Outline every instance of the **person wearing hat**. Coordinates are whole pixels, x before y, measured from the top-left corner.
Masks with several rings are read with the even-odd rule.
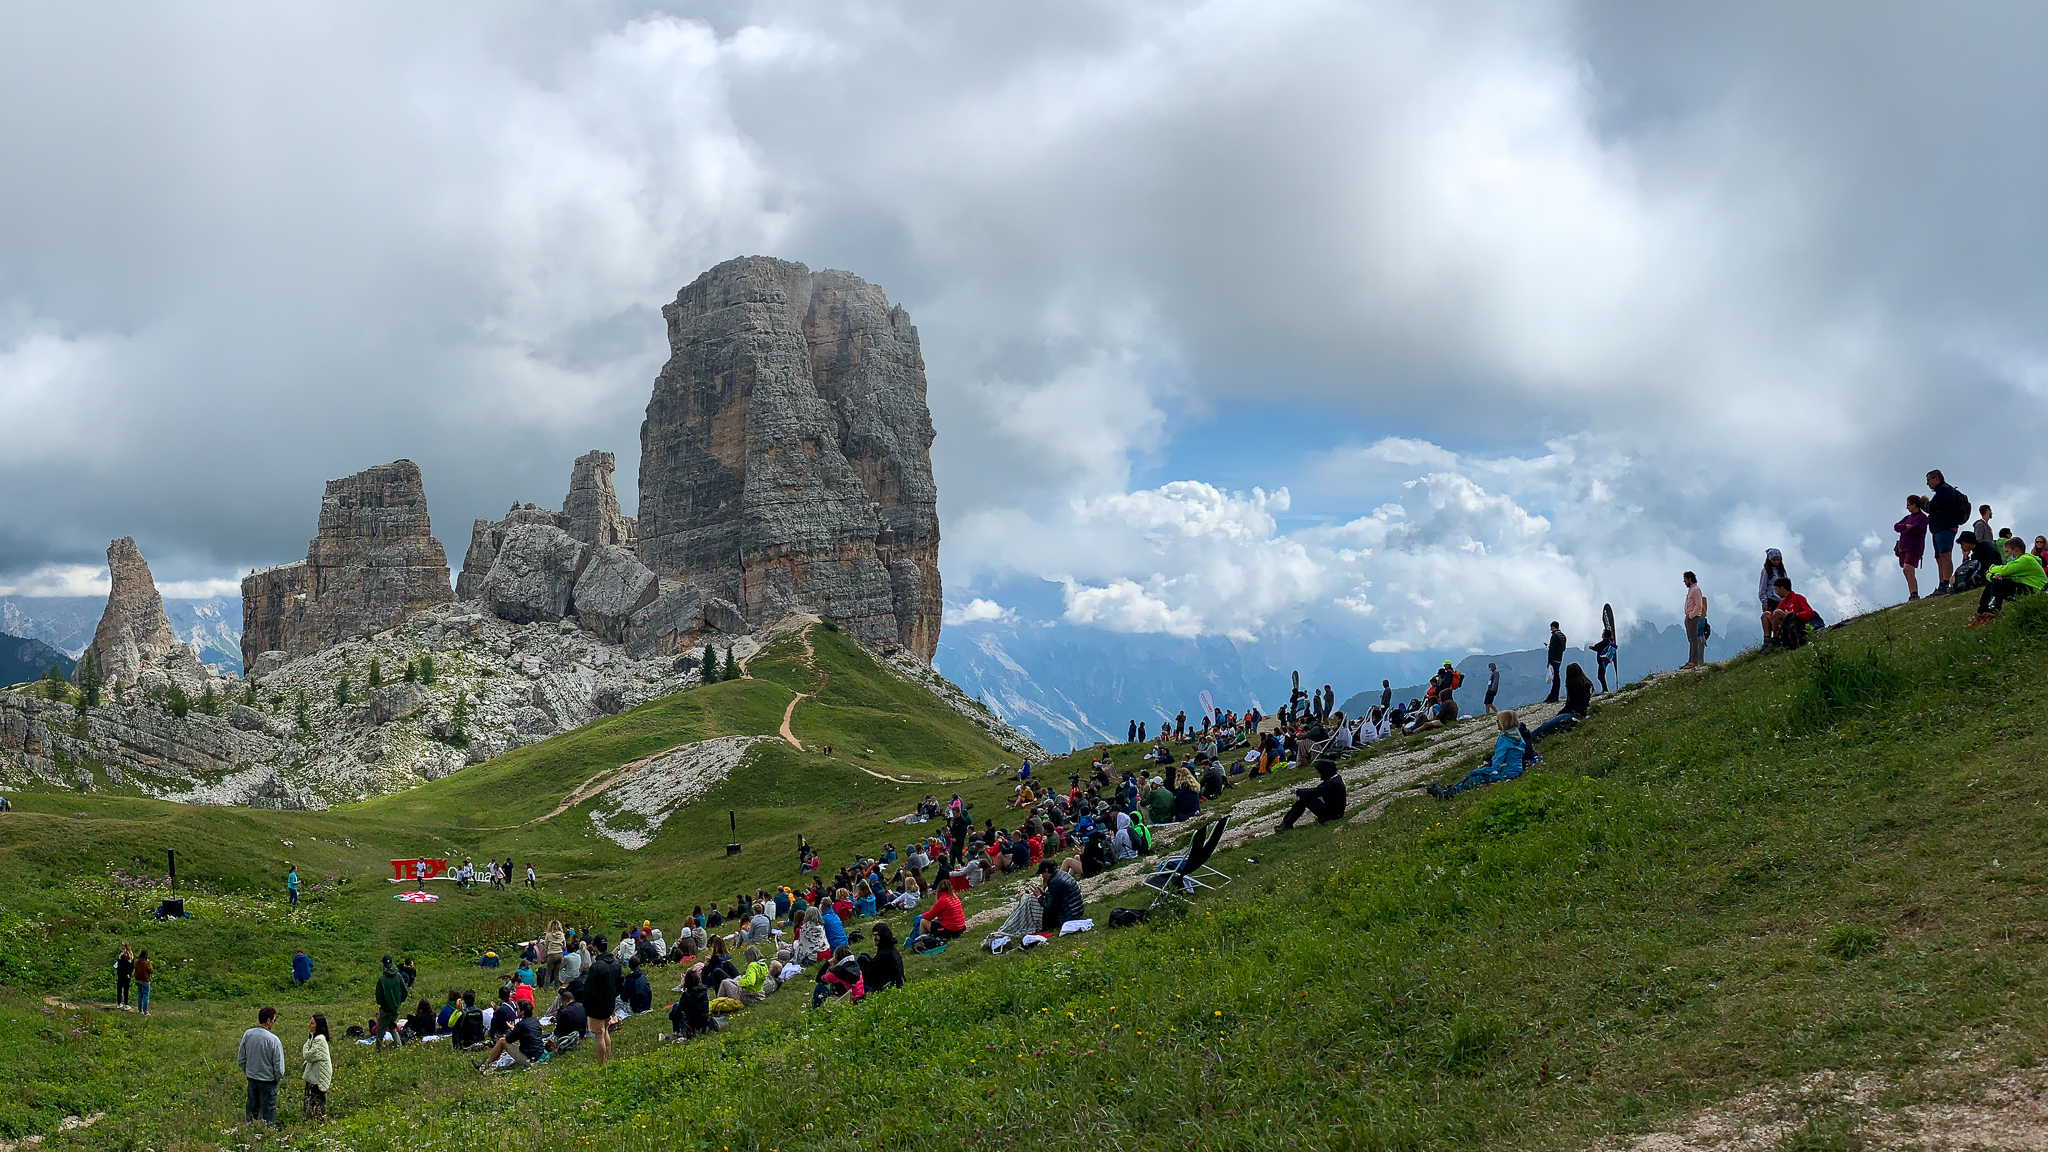
[[[1342,817],[1346,802],[1346,788],[1334,757],[1324,756],[1315,761],[1315,768],[1320,778],[1319,782],[1311,786],[1293,789],[1295,800],[1279,826],[1280,831],[1291,830],[1304,812],[1312,812],[1320,823],[1330,823]]]
[[[1147,811],[1147,822],[1156,825],[1172,822],[1174,798],[1172,791],[1165,787],[1163,777],[1155,775],[1150,778],[1148,791],[1145,796],[1145,804]]]
[[[404,1042],[402,1034],[397,1030],[398,1017],[407,995],[407,985],[396,969],[391,955],[382,956],[382,971],[377,980],[374,992],[378,1010],[375,1044],[376,1050],[381,1050],[384,1035],[389,1032],[401,1048]]]

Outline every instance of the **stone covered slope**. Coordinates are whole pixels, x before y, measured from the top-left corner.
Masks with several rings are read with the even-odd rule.
[[[0,779],[11,785],[38,783],[85,789],[130,789],[161,798],[193,803],[312,808],[403,790],[498,754],[694,684],[696,673],[688,660],[637,661],[591,635],[557,623],[516,624],[494,617],[472,602],[433,607],[392,629],[337,644],[249,681],[215,680],[216,715],[197,708],[175,717],[161,673],[118,702],[110,697],[85,715],[33,692],[0,693]],[[404,668],[430,656],[435,683],[405,683]],[[465,744],[450,731],[458,696],[463,700]],[[383,685],[369,688],[371,659],[377,660]],[[350,702],[339,703],[335,691],[346,676]],[[735,641],[744,656],[752,641]],[[302,696],[306,725],[298,723]]]

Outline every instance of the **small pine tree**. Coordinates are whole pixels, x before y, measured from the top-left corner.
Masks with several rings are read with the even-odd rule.
[[[245,686],[242,702],[246,707],[254,708],[258,706],[257,686],[252,682],[247,682]]]
[[[381,667],[378,659],[374,657],[370,660],[368,675],[368,687],[374,690],[382,685]]]
[[[114,683],[114,693],[116,704],[124,703],[124,688],[122,683],[117,679]]]
[[[89,705],[89,699],[87,693],[81,688],[75,695],[73,701],[74,708],[82,723],[83,718],[87,712]]]
[[[182,688],[176,681],[172,680],[169,685],[168,694],[168,700],[173,716],[178,719],[183,719],[190,711],[192,703]]]
[[[739,661],[729,646],[726,652],[724,678],[726,680],[737,680],[742,678],[742,670]]]
[[[81,713],[88,707],[97,707],[101,702],[101,694],[103,686],[103,679],[98,669],[96,658],[92,650],[88,649],[82,656],[78,671],[79,687],[82,698]]]
[[[47,698],[54,701],[68,700],[69,692],[65,676],[57,665],[53,664],[46,671],[44,678],[44,693]]]
[[[716,649],[707,641],[700,666],[700,682],[707,684],[716,681],[719,676],[719,668]]]
[[[423,654],[419,661],[419,676],[422,683],[430,686],[435,683],[435,670],[430,654]]]
[[[349,679],[344,675],[337,682],[334,692],[335,701],[338,706],[347,706],[350,701]]]
[[[298,731],[303,734],[311,735],[312,731],[309,704],[305,693],[303,689],[297,692],[295,714]]]
[[[416,667],[413,662],[409,662],[404,666],[403,679],[405,683],[412,683],[416,682],[418,675]]]
[[[466,692],[458,692],[457,698],[453,706],[447,728],[446,742],[455,747],[466,747],[468,743],[466,728],[467,713]]]
[[[195,706],[202,714],[210,716],[218,715],[220,708],[220,703],[211,683],[207,683],[201,698]]]

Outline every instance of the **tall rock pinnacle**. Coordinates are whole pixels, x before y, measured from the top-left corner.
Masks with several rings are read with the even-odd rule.
[[[252,573],[242,581],[244,624],[242,643],[245,667],[254,665],[258,654],[276,649],[296,658],[328,647],[344,638],[393,626],[425,608],[452,600],[446,554],[431,530],[421,475],[413,461],[401,460],[326,483],[316,535],[304,560]]]
[[[112,541],[107,552],[111,583],[107,605],[95,632],[91,650],[101,676],[107,684],[136,685],[141,669],[162,662],[178,642],[165,614],[150,570],[131,536]]]
[[[591,546],[618,545],[630,547],[634,544],[635,522],[621,515],[612,481],[615,464],[614,453],[594,450],[575,460],[569,490],[562,505],[561,525],[573,538]]]
[[[637,550],[642,562],[665,578],[689,580],[709,596],[730,599],[755,624],[804,608],[828,614],[872,647],[909,649],[928,662],[936,648],[942,608],[937,556],[939,535],[929,450],[934,438],[917,332],[905,311],[857,276],[764,257],[729,260],[704,273],[664,309],[672,355],[657,378],[642,429]]]

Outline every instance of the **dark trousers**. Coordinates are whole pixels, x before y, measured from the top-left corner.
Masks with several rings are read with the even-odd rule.
[[[2003,607],[2004,603],[2029,591],[2026,587],[2010,579],[2002,577],[1994,577],[1984,587],[1981,593],[1978,609],[1978,613],[1995,613]]]
[[[252,1122],[259,1119],[266,1123],[275,1124],[275,1118],[278,1081],[248,1079],[246,1083],[245,1120]]]
[[[128,1006],[130,1002],[130,994],[131,976],[118,976],[117,981],[117,1004],[121,1006]]]
[[[1561,682],[1561,663],[1554,661],[1547,664],[1549,683],[1549,690],[1544,702],[1549,703],[1554,703],[1558,701]]]
[[[1329,823],[1342,816],[1342,809],[1329,798],[1319,795],[1299,795],[1284,817],[1280,826],[1283,829],[1291,829],[1304,812],[1313,813],[1319,823]]]

